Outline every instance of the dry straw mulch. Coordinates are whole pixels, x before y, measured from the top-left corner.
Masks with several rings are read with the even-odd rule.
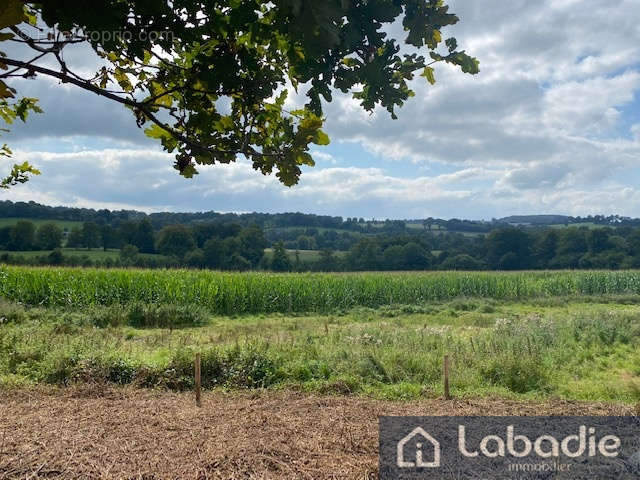
[[[450,401],[427,399],[408,402],[388,402],[357,397],[308,395],[294,392],[204,393],[202,409],[195,408],[192,394],[98,387],[90,388],[15,390],[0,392],[0,479],[80,479],[362,479],[377,478],[377,418],[381,415],[449,415],[638,414],[634,407],[552,401],[544,403],[525,403],[501,399],[455,399]]]

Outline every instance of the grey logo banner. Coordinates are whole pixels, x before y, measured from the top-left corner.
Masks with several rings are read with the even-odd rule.
[[[379,476],[380,480],[403,479],[445,479],[449,480],[480,479],[561,479],[598,480],[603,479],[640,480],[640,417],[571,416],[535,417],[440,417],[379,417]]]

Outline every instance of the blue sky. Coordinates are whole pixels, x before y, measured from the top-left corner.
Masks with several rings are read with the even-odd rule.
[[[462,21],[445,33],[457,36],[459,45],[481,60],[481,73],[473,78],[445,65],[436,67],[437,84],[431,87],[421,77],[413,85],[417,95],[398,112],[400,118],[394,122],[384,110],[367,115],[352,98],[338,93],[325,110],[332,145],[313,149],[317,165],[304,171],[300,184],[290,189],[252,170],[246,162],[205,168],[192,180],[183,179],[171,167],[172,159],[137,129],[130,112],[91,94],[41,78],[14,83],[22,94],[39,97],[46,114],[30,118],[26,125],[14,125],[10,134],[2,138],[15,150],[15,161],[28,160],[40,167],[44,175],[0,195],[1,199],[32,200],[55,205],[185,211],[199,210],[280,212],[293,211],[372,218],[491,218],[515,214],[554,213],[577,215],[614,213],[640,217],[640,42],[639,1],[571,0],[524,1],[478,0],[472,2],[459,0],[448,3]],[[89,68],[94,60],[85,51],[68,57],[82,68]],[[5,160],[0,165],[3,171],[10,166]]]

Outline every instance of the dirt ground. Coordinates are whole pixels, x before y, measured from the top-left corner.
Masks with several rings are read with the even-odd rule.
[[[638,407],[563,402],[525,403],[502,399],[444,400],[427,399],[409,402],[388,402],[356,397],[310,395],[293,392],[204,393],[202,408],[195,408],[193,394],[91,387],[83,388],[0,391],[0,479],[80,479],[362,479],[377,478],[377,418],[381,415],[455,415],[632,414],[638,414]]]

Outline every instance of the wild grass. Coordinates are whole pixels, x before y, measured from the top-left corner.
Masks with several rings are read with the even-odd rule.
[[[577,298],[558,305],[541,305],[535,301],[503,301],[467,298],[421,305],[400,305],[381,308],[357,307],[344,314],[298,315],[272,313],[238,316],[213,316],[199,308],[137,303],[132,305],[92,306],[75,311],[57,307],[28,307],[0,302],[0,385],[43,383],[106,382],[175,389],[192,388],[194,353],[201,352],[204,388],[285,388],[340,394],[361,394],[395,399],[442,395],[442,355],[449,354],[452,360],[451,388],[455,396],[502,395],[526,398],[555,396],[573,400],[608,401],[633,403],[640,401],[640,307],[632,304],[586,302]],[[165,319],[179,316],[184,320],[175,324]]]

